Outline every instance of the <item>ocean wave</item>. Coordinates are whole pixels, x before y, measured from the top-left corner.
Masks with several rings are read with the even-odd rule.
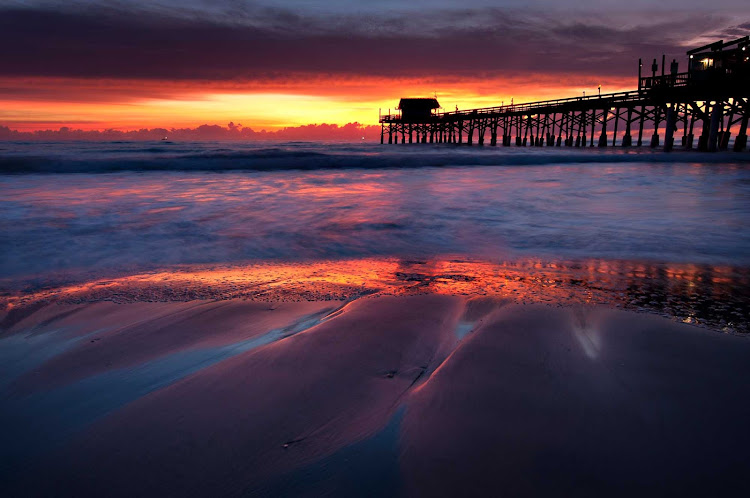
[[[104,173],[122,171],[231,171],[248,170],[263,171],[286,170],[411,168],[458,166],[537,166],[582,163],[696,163],[707,164],[750,163],[750,155],[743,153],[659,152],[648,150],[633,150],[613,149],[603,150],[579,149],[575,150],[531,148],[525,149],[415,145],[411,146],[335,145],[300,143],[290,143],[282,147],[224,146],[208,146],[200,143],[167,145],[124,143],[110,143],[95,146],[77,147],[68,144],[40,147],[29,144],[8,148],[0,154],[0,174],[49,173]]]

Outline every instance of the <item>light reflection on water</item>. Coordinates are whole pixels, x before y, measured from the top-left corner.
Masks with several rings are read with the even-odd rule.
[[[178,264],[289,261],[381,257],[431,258],[454,254],[487,260],[539,257],[552,259],[623,259],[686,263],[747,265],[750,261],[750,173],[742,166],[673,164],[595,164],[402,169],[200,173],[176,172],[0,176],[0,253],[0,287],[17,287],[52,278],[56,274],[119,275]]]
[[[547,164],[399,169],[395,155],[392,168],[356,169],[321,169],[308,171],[122,172],[107,174],[0,175],[0,291],[7,306],[18,306],[35,299],[179,300],[209,298],[294,299],[346,299],[367,293],[434,292],[474,295],[488,294],[538,302],[604,302],[666,313],[689,322],[709,322],[721,328],[743,329],[748,320],[742,295],[747,293],[750,262],[750,171],[741,164],[625,163]],[[485,162],[495,156],[477,152]]]
[[[463,259],[413,260],[386,258],[367,258],[331,261],[267,263],[248,265],[185,266],[109,279],[101,279],[8,296],[1,300],[7,310],[20,310],[39,301],[73,303],[107,300],[118,302],[246,299],[268,301],[349,300],[371,294],[398,295],[433,293],[475,297],[486,296],[522,303],[543,303],[554,305],[602,304],[656,313],[730,332],[748,332],[750,314],[745,292],[750,286],[750,268],[673,263],[667,264],[618,260],[548,261],[531,259],[496,262]]]

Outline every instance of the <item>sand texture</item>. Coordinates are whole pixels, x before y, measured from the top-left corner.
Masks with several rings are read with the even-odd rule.
[[[427,294],[410,296],[369,296],[346,302],[263,303],[239,300],[160,303],[48,304],[9,319],[0,339],[1,381],[2,495],[9,496],[739,496],[750,492],[746,471],[750,462],[750,342],[746,337],[724,334],[657,316],[597,306],[523,305],[500,299]]]

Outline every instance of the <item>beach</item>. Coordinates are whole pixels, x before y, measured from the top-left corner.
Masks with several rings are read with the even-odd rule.
[[[2,428],[14,459],[5,462],[11,496],[123,496],[318,496],[451,496],[568,494],[593,495],[731,494],[748,486],[744,473],[750,434],[746,429],[750,406],[744,380],[750,372],[750,344],[745,337],[723,334],[656,316],[598,306],[523,305],[497,298],[473,298],[428,294],[413,296],[368,296],[349,302],[256,303],[242,300],[176,303],[47,305],[12,325],[3,339],[6,354],[8,341],[31,332],[39,354],[15,365],[17,377],[7,388]]]
[[[367,147],[291,144],[281,147],[184,143],[177,152],[157,143],[146,153],[132,144],[85,145],[49,144],[43,158],[21,144],[4,157],[18,168],[0,178],[0,224],[5,234],[0,265],[0,490],[4,496],[738,496],[750,492],[745,470],[750,462],[750,399],[746,380],[750,372],[750,259],[750,179],[743,154],[734,162],[698,162],[707,155],[635,155],[581,151],[570,157],[542,152],[469,151],[427,146],[425,163],[406,168],[410,153]],[[275,169],[268,162],[288,162],[299,167]]]

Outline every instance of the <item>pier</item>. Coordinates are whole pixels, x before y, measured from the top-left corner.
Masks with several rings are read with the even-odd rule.
[[[654,58],[648,75],[643,76],[643,61],[638,60],[638,90],[446,112],[437,112],[440,106],[436,98],[402,98],[395,114],[380,114],[381,144],[442,143],[477,145],[503,146],[570,147],[650,146],[670,151],[677,146],[687,150],[714,151],[728,150],[732,134],[736,133],[732,147],[733,151],[744,151],[747,146],[748,119],[750,115],[750,41],[748,36],[727,42],[719,41],[687,51],[687,72],[679,72],[679,62],[672,60],[668,72],[664,70],[667,63],[663,55],[660,65]]]

